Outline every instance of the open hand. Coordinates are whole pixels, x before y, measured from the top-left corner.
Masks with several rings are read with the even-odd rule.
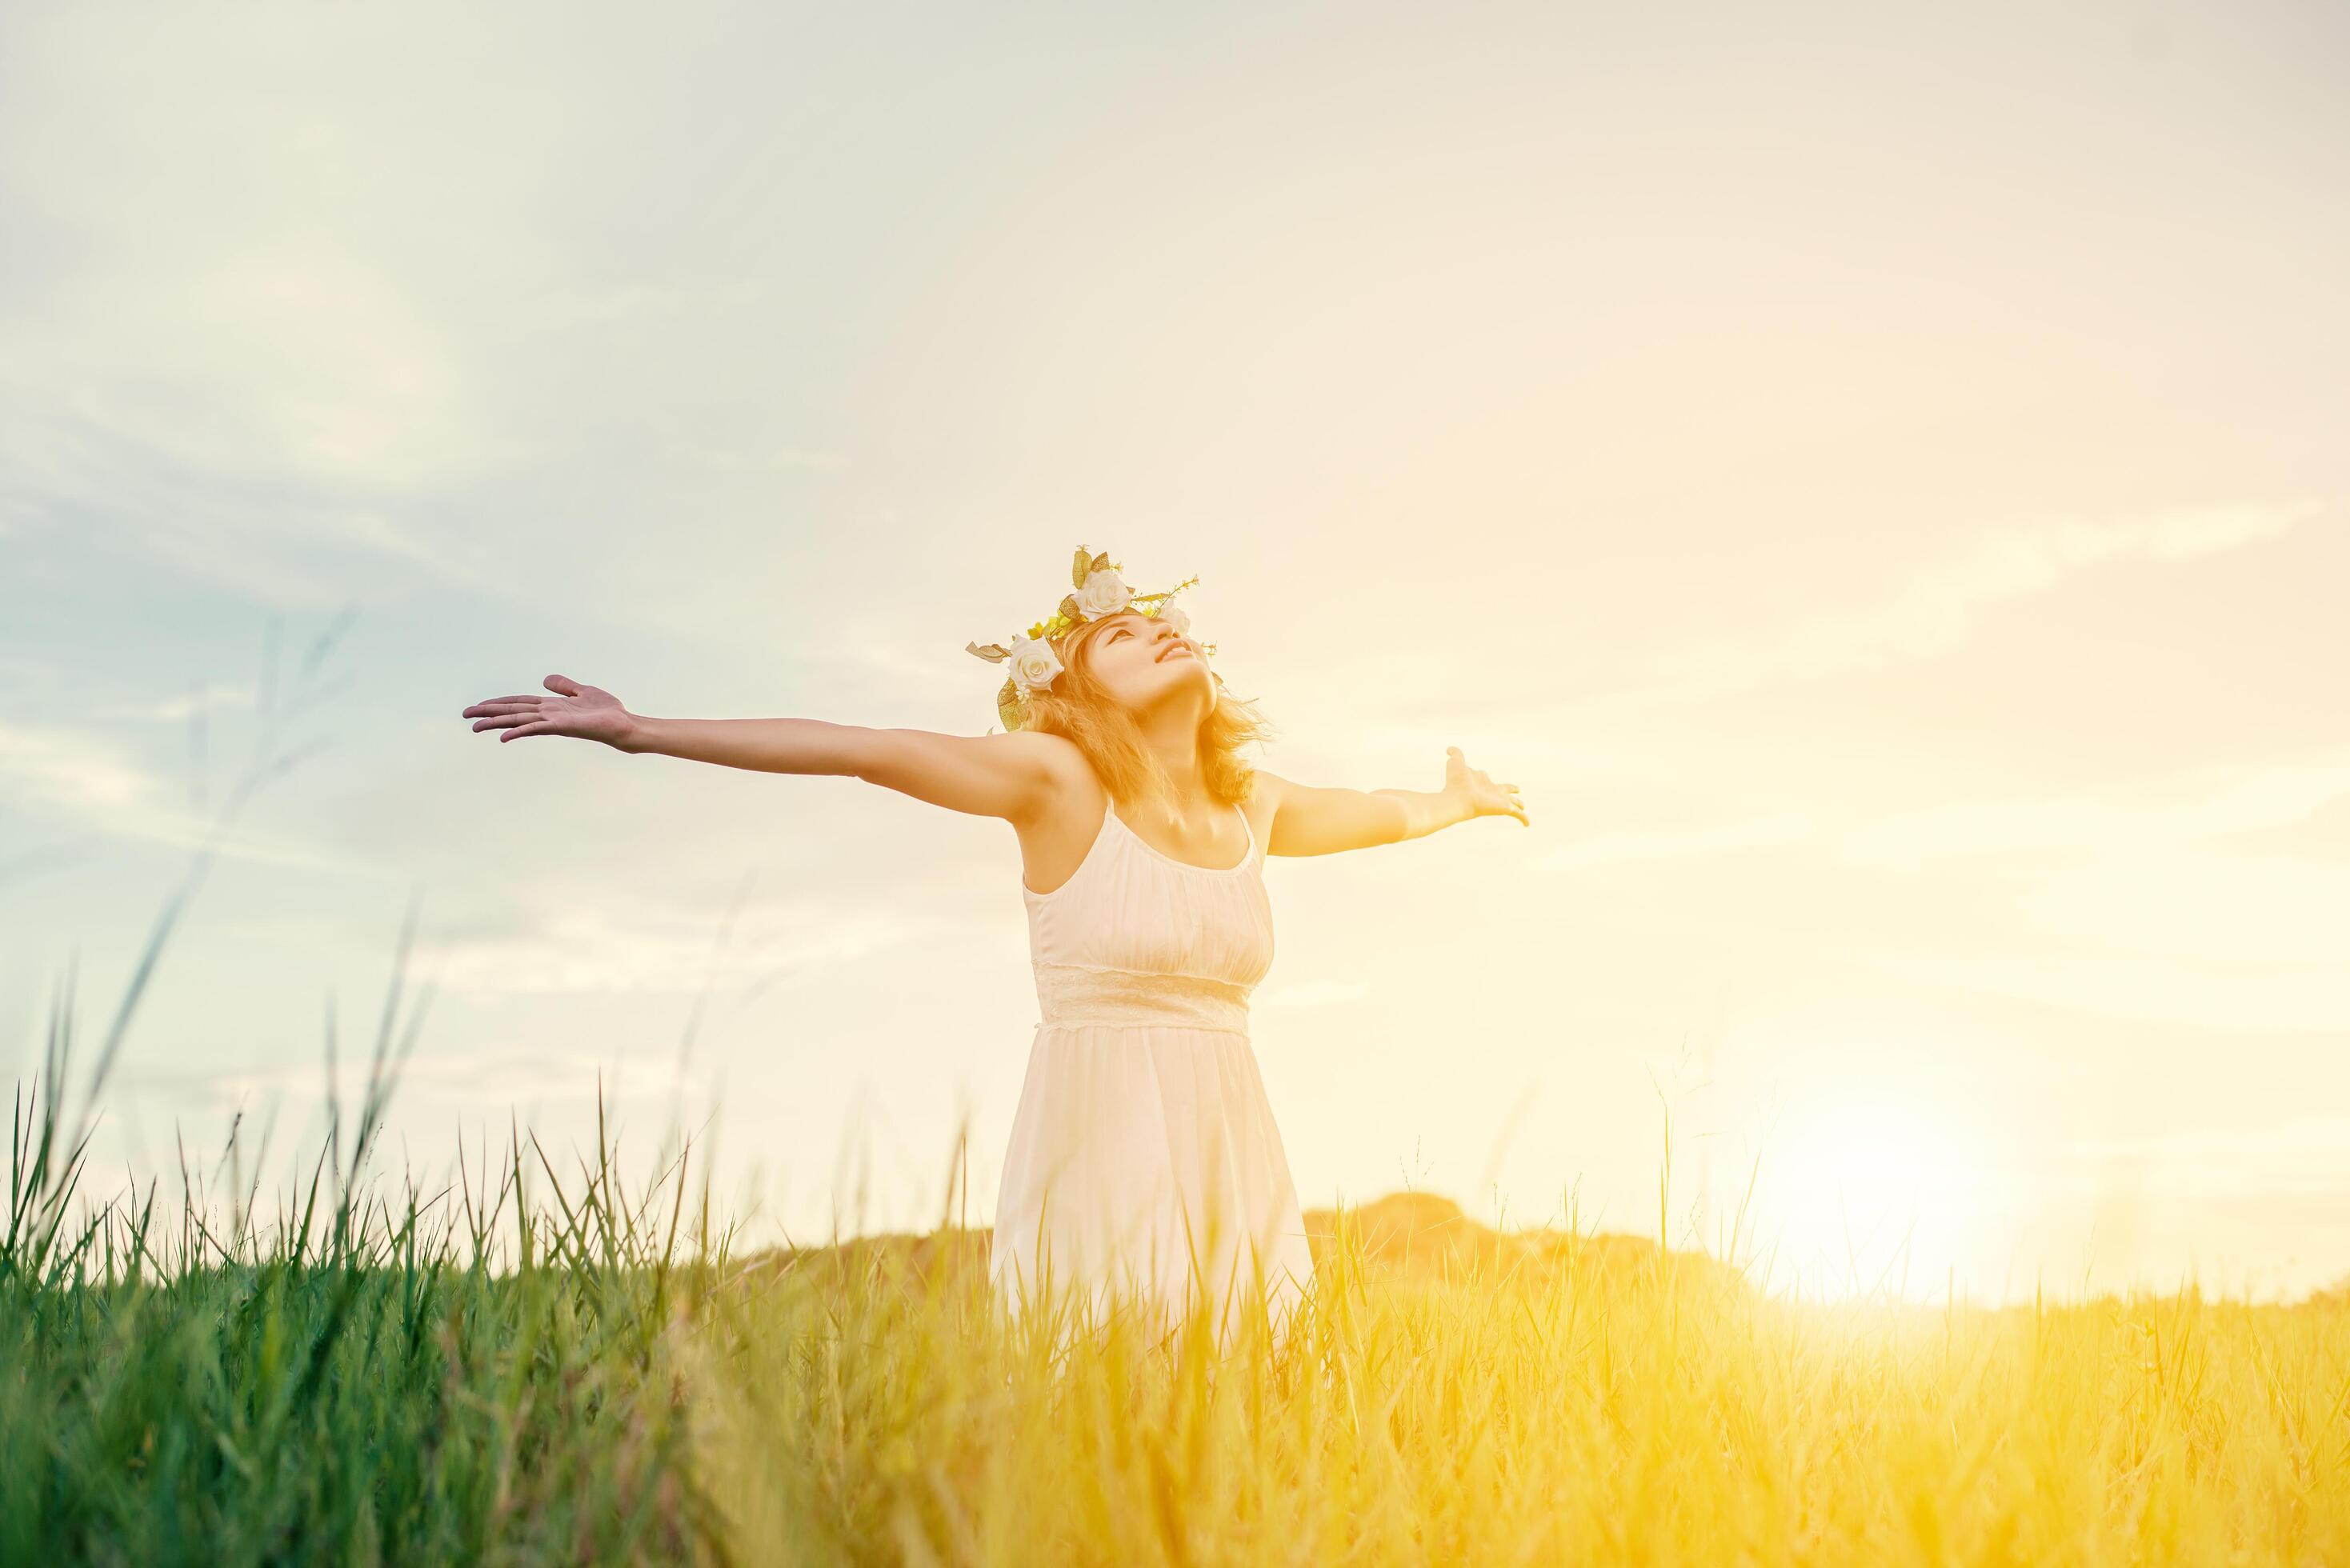
[[[473,731],[502,730],[501,742],[535,735],[557,735],[594,740],[625,750],[637,721],[610,692],[552,673],[543,682],[555,696],[524,694],[487,700],[463,709],[463,716],[474,719]]]
[[[1471,817],[1491,815],[1509,815],[1530,826],[1530,819],[1514,784],[1493,782],[1483,771],[1469,767],[1460,747],[1448,747],[1445,793],[1463,802]]]

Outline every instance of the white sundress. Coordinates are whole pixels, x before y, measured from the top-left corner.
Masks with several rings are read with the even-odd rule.
[[[1139,838],[1110,803],[1087,857],[1066,882],[1047,894],[1024,887],[1040,1014],[1004,1161],[992,1241],[990,1283],[1014,1315],[1066,1291],[1082,1291],[1077,1312],[1093,1322],[1116,1303],[1138,1303],[1157,1333],[1178,1327],[1195,1306],[1207,1305],[1222,1345],[1254,1305],[1259,1277],[1276,1344],[1285,1340],[1293,1314],[1313,1288],[1313,1264],[1294,1183],[1248,1033],[1249,995],[1273,962],[1274,932],[1260,844],[1245,810],[1246,852],[1235,867],[1213,869],[1174,859]]]

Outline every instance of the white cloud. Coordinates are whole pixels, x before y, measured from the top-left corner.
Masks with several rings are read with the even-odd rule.
[[[491,1044],[460,1052],[414,1054],[403,1065],[394,1093],[395,1104],[419,1096],[525,1100],[594,1096],[599,1070],[609,1096],[615,1078],[614,1064],[585,1054],[527,1045],[504,1046]],[[327,1085],[324,1054],[317,1061],[285,1064],[231,1066],[194,1073],[148,1073],[125,1075],[123,1085],[139,1092],[161,1092],[202,1109],[263,1104],[275,1096],[324,1100]],[[373,1046],[372,1039],[348,1044],[337,1066],[337,1093],[348,1111],[365,1096]],[[664,1067],[629,1071],[627,1085],[632,1094],[668,1090],[675,1079]],[[651,1087],[639,1080],[651,1075],[660,1080]]]
[[[68,410],[176,466],[227,481],[306,480],[404,487],[463,469],[474,458],[479,418],[471,409],[458,356],[436,320],[376,266],[328,244],[308,244],[172,256],[151,266],[75,275],[0,318],[0,362],[6,362],[11,402]]]
[[[94,825],[114,815],[151,810],[156,782],[118,746],[82,732],[62,728],[0,723],[0,782],[23,792],[36,809],[46,807]]]
[[[122,746],[81,730],[0,722],[0,799],[33,816],[100,836],[192,851],[212,843],[213,821],[188,802],[185,785],[168,783],[147,769]],[[380,864],[277,836],[241,821],[217,848],[222,858],[379,877],[393,875]]]
[[[1984,534],[1958,553],[1918,569],[1898,594],[1878,606],[1804,628],[1756,661],[1773,674],[1806,678],[1902,658],[1920,658],[1946,651],[1963,640],[1981,609],[2002,601],[2045,592],[2095,566],[2138,555],[2166,561],[2188,559],[2279,536],[2327,510],[2321,502],[2305,498],[2272,504],[2249,504],[2100,524],[2066,519],[2050,525],[2002,529]],[[1741,653],[1725,667],[1700,655],[1701,673],[1736,675],[1752,656]]]
[[[2326,511],[2323,503],[2307,498],[2272,504],[2245,504],[2097,524],[2067,518],[2049,525],[2002,529],[1984,534],[1958,553],[1922,567],[1889,601],[1855,614],[1822,621],[1790,637],[1767,660],[1779,673],[1806,677],[1903,658],[1920,658],[1946,651],[1964,639],[1981,610],[2002,601],[2043,593],[2097,565],[2135,556],[2182,561],[2276,537]]]
[[[2015,896],[2017,952],[1998,954],[1872,953],[1869,962],[1910,978],[2115,1016],[2219,1029],[2350,1030],[2350,865],[2226,851],[2227,836],[2301,822],[2350,792],[2350,746],[2254,762],[2211,766],[2112,790],[2037,799],[1956,805],[1886,818],[1842,836],[1836,852],[1848,862],[1932,875],[1946,862],[1973,856],[2023,852],[2070,854],[2071,862],[2036,870]]]
[[[2201,767],[2168,778],[2117,790],[2020,800],[1954,804],[1889,816],[1842,835],[1836,846],[1841,857],[1853,862],[1915,870],[1934,860],[1977,855],[2047,850],[2135,850],[2295,824],[2350,793],[2350,745],[2293,755]]]
[[[718,920],[713,911],[676,912],[633,908],[624,918],[601,909],[574,906],[546,909],[516,934],[418,943],[418,964],[436,985],[471,997],[640,992],[698,993],[706,982],[718,992],[746,987],[763,990],[775,979],[848,961],[905,943],[931,928],[929,922],[888,914],[850,916],[819,905],[747,908],[720,950]]]
[[[1814,620],[1769,641],[1716,641],[1685,649],[1665,660],[1667,678],[1661,682],[1541,707],[1546,714],[1598,713],[1716,700],[1784,680],[1806,680],[1946,653],[1964,641],[1982,612],[2001,603],[2048,592],[2101,565],[2136,558],[2171,562],[2193,559],[2277,538],[2318,519],[2339,525],[2346,513],[2334,502],[2306,496],[2095,523],[2072,519],[1984,531],[1957,550],[1916,568],[1900,587],[1877,603]]]
[[[120,703],[94,711],[94,717],[159,722],[183,722],[198,711],[209,711],[216,708],[252,707],[256,698],[253,688],[243,686],[227,686],[207,683],[186,694],[151,702]]]

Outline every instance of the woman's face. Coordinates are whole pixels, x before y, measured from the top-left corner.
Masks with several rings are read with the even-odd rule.
[[[1149,713],[1171,702],[1195,703],[1203,713],[1215,703],[1216,690],[1213,676],[1193,643],[1165,621],[1128,610],[1107,618],[1087,644],[1087,669],[1120,705],[1139,715]]]

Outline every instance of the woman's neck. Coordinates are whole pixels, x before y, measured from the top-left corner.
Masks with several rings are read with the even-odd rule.
[[[1168,782],[1169,793],[1163,804],[1170,813],[1180,816],[1191,814],[1212,804],[1201,758],[1196,715],[1168,712],[1140,725],[1145,746],[1157,760]]]

